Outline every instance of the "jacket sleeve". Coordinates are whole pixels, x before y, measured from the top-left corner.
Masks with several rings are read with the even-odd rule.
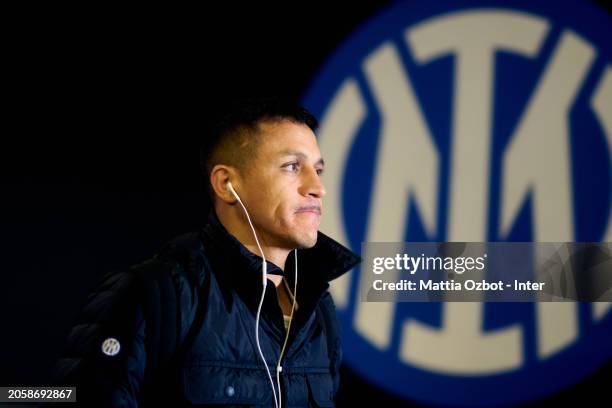
[[[68,335],[65,348],[57,362],[52,381],[55,385],[76,386],[76,395],[78,406],[97,407],[138,407],[139,395],[144,377],[146,361],[145,344],[145,324],[137,280],[134,274],[127,272],[120,272],[107,275],[100,286],[90,294],[87,303]]]

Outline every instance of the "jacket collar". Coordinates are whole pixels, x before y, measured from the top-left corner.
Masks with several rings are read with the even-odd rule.
[[[202,241],[210,251],[206,251],[209,256],[216,259],[215,271],[222,279],[235,288],[250,306],[256,308],[261,294],[261,288],[262,258],[250,251],[224,228],[216,215],[215,211],[211,210],[207,223],[202,230]],[[339,277],[357,265],[362,260],[359,256],[319,231],[317,241],[312,248],[298,250],[298,304],[308,309],[316,305],[317,300],[329,286],[328,282]],[[284,275],[292,286],[294,279],[294,251],[288,256]],[[267,261],[269,273],[281,273],[279,267]]]

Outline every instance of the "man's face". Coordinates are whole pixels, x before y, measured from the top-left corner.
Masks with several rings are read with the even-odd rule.
[[[290,249],[312,247],[316,242],[318,229],[322,212],[322,198],[325,192],[320,176],[324,166],[315,135],[308,126],[287,121],[260,122],[254,158],[248,158],[246,173],[241,179],[239,193],[250,215],[260,238],[266,245]]]

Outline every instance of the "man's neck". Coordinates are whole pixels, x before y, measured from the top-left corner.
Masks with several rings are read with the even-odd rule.
[[[281,286],[278,286],[282,283],[283,279],[283,276],[279,275],[273,275],[271,274],[267,276],[267,279],[273,282],[275,286],[275,287],[279,288]]]

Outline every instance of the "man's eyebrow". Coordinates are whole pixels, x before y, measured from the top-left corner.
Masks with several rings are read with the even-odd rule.
[[[308,158],[305,154],[299,151],[291,150],[284,150],[279,153],[280,156],[295,156],[299,158],[304,160]],[[319,160],[314,164],[317,165],[325,166],[325,162],[324,162],[323,158],[319,158]]]

